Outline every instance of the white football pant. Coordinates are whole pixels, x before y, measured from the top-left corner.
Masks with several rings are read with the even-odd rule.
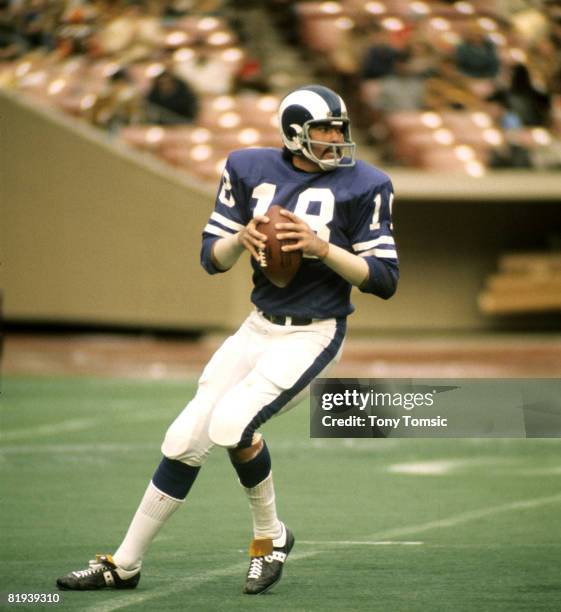
[[[182,461],[192,466],[201,466],[214,445],[231,448],[250,445],[254,431],[271,417],[297,404],[311,381],[339,360],[346,328],[345,320],[330,319],[314,321],[307,326],[279,325],[271,323],[257,311],[253,311],[234,335],[228,338],[212,357],[199,379],[197,393],[168,429],[162,447],[163,454],[168,458]]]

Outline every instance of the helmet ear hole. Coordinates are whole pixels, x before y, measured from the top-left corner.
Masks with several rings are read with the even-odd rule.
[[[292,151],[297,151],[302,149],[302,137],[304,130],[304,124],[313,118],[310,112],[302,105],[297,103],[288,105],[280,114],[279,121],[281,132],[285,146]]]
[[[293,146],[295,150],[301,150],[303,137],[304,132],[303,127],[298,124],[293,123],[288,127],[287,132],[287,136]]]

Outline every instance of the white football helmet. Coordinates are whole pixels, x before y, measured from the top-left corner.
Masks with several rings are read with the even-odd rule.
[[[331,170],[341,167],[352,167],[355,163],[355,154],[356,146],[351,137],[350,124],[345,103],[339,95],[327,87],[319,85],[309,85],[298,88],[287,95],[281,102],[279,108],[279,125],[284,146],[294,155],[304,156],[316,164],[323,170]],[[315,126],[326,124],[342,128],[344,143],[330,143],[332,157],[327,159],[319,159],[312,150],[312,145],[317,144],[325,146],[326,142],[309,139],[309,130]]]

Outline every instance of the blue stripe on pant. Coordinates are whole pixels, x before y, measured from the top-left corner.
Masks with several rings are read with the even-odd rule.
[[[346,333],[346,319],[337,319],[335,335],[329,344],[318,356],[309,368],[305,371],[291,388],[285,390],[272,402],[261,409],[255,416],[244,430],[238,447],[241,448],[250,446],[252,442],[253,434],[256,430],[278,412],[299,393],[308,386],[311,382],[335,357],[340,349]]]

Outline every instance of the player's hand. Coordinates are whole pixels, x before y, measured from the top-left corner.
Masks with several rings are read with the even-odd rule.
[[[269,218],[262,215],[257,215],[238,233],[237,238],[239,244],[249,251],[252,256],[258,261],[261,261],[258,252],[260,249],[264,249],[267,236],[257,231],[256,226],[259,223],[265,223],[269,222]]]
[[[282,210],[281,214],[287,218],[287,223],[276,223],[276,229],[280,230],[276,237],[280,240],[286,240],[284,239],[297,240],[292,244],[283,246],[281,250],[288,252],[302,249],[304,254],[318,257],[320,259],[326,258],[329,248],[329,244],[318,236],[309,226],[308,224],[293,213],[287,210]]]

